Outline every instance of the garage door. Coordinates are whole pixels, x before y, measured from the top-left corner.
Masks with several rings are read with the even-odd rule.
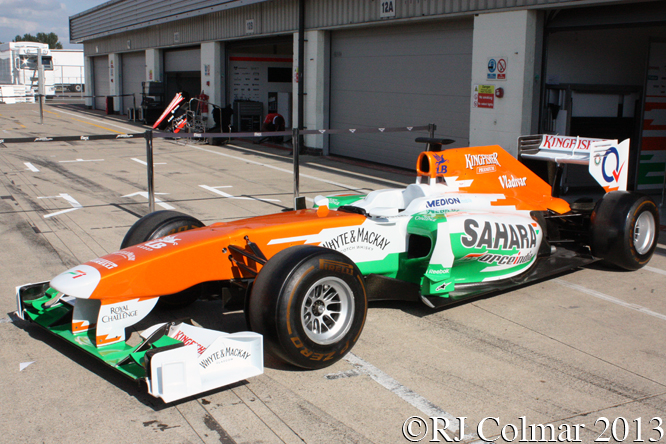
[[[177,92],[187,92],[192,98],[201,92],[201,52],[199,47],[175,50],[165,51],[164,55],[166,80],[166,99],[168,103]]]
[[[331,77],[330,128],[414,126],[435,123],[437,128],[436,136],[454,138],[457,146],[467,146],[469,135],[470,94],[473,24],[472,18],[415,25],[376,27],[334,32],[331,38]],[[414,143],[414,138],[426,133],[385,133],[387,134],[340,135],[330,136],[330,153],[413,169],[422,146]]]
[[[94,99],[95,109],[106,110],[106,96],[110,94],[109,75],[108,56],[99,56],[93,58],[94,87],[95,101]]]
[[[122,112],[126,113],[128,108],[134,106],[133,97],[136,99],[136,106],[140,106],[141,102],[142,82],[145,81],[145,52],[135,52],[122,54],[122,95],[133,94],[133,96],[123,96],[123,102]]]

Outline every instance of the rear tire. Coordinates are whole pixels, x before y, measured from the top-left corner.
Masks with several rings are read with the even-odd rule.
[[[169,210],[164,210],[150,213],[137,221],[128,231],[121,244],[121,249],[166,236],[205,226],[202,222],[195,218],[186,214]],[[158,302],[159,307],[172,309],[185,307],[193,303],[200,297],[202,289],[202,285],[196,285],[188,289],[178,293],[161,296]]]
[[[621,191],[615,191],[606,194],[596,205],[591,217],[591,247],[593,255],[602,259],[607,262],[627,270],[636,270],[647,264],[651,258],[656,248],[659,229],[659,214],[655,203],[647,196]]]
[[[331,365],[343,357],[355,344],[363,328],[367,311],[367,299],[361,274],[354,262],[341,253],[321,247],[305,245],[288,248],[275,255],[261,270],[253,285],[248,306],[248,317],[253,330],[263,335],[267,352],[281,360],[304,369],[320,369]]]

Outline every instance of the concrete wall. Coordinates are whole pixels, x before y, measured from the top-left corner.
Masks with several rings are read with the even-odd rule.
[[[475,146],[498,144],[515,156],[517,152],[517,138],[521,135],[530,133],[532,129],[532,115],[534,83],[539,81],[535,75],[536,36],[537,12],[530,10],[516,11],[476,15],[474,22],[472,69],[472,103],[470,117],[470,145]],[[485,85],[504,89],[504,98],[494,97],[494,104],[492,108],[486,108],[475,105],[474,85]],[[488,67],[490,58],[498,62],[500,58],[506,61],[506,80],[488,79],[490,72]],[[495,74],[500,72],[496,69]]]

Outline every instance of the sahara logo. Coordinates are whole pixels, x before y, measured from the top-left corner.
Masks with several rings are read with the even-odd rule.
[[[610,147],[606,152],[603,157],[601,168],[602,175],[605,181],[609,183],[615,182],[619,182],[621,171],[625,164],[620,165],[620,157],[618,152],[615,147]],[[614,155],[616,160],[615,163],[615,168],[611,171],[611,175],[606,174],[607,168],[606,164],[608,159],[612,155]]]
[[[501,166],[497,158],[499,153],[493,153],[491,154],[480,154],[476,155],[470,154],[465,154],[466,166],[467,169],[472,169],[475,167],[479,166],[494,165]]]
[[[461,244],[466,248],[480,248],[485,247],[493,250],[519,248],[517,249],[534,248],[537,242],[537,233],[532,225],[493,223],[486,220],[481,230],[478,220],[468,219],[464,221],[464,228],[465,234],[460,237]]]
[[[444,164],[448,162],[448,159],[445,159],[443,155],[441,155],[433,154],[436,160],[436,173],[439,174],[446,174],[447,172],[447,165]]]

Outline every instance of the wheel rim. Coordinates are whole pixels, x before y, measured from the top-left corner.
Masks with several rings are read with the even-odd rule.
[[[334,343],[342,338],[350,330],[354,313],[354,298],[352,290],[343,280],[335,277],[327,277],[319,280],[310,287],[303,301],[301,309],[301,321],[308,338],[317,344],[326,345]]]
[[[633,239],[634,241],[634,248],[639,255],[644,255],[649,251],[653,244],[655,236],[655,232],[656,226],[654,217],[649,211],[643,211],[638,218],[634,227]]]

